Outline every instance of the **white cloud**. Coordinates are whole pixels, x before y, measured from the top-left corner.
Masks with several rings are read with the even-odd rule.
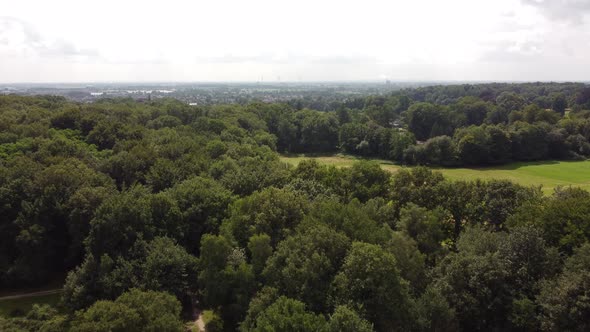
[[[19,18],[4,16],[0,16],[0,55],[29,58],[35,57],[42,58],[65,58],[71,61],[79,60],[80,57],[99,57],[98,51],[94,49],[79,49],[71,42],[61,39],[48,40],[31,24]]]
[[[567,21],[574,24],[583,24],[587,15],[590,14],[590,1],[586,0],[522,0],[524,4],[530,5],[539,9],[543,15],[553,20],[563,21]]]
[[[98,2],[63,0],[0,0],[3,16],[0,20],[0,81],[155,81],[258,80],[262,75],[271,81],[279,76],[284,80],[378,80],[385,76],[393,79],[464,80],[529,80],[546,79],[577,80],[590,78],[590,47],[585,18],[588,1],[574,0],[539,1],[535,0],[397,0],[366,0],[362,1],[310,0],[288,1],[264,0],[209,0],[125,1],[105,0]]]

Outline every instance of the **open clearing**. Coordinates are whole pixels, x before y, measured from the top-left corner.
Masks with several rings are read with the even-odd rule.
[[[16,312],[23,314],[27,312],[32,308],[33,304],[48,304],[54,306],[54,307],[58,305],[60,301],[62,291],[60,288],[56,290],[52,290],[20,295],[13,295],[0,298],[0,316],[10,316]]]
[[[551,194],[556,186],[577,186],[590,191],[590,160],[584,161],[552,161],[530,162],[518,162],[500,166],[469,168],[432,168],[442,173],[449,180],[474,180],[507,179],[525,186],[535,186],[542,185],[543,193]],[[316,159],[319,163],[341,167],[349,167],[360,158],[347,155],[337,154],[336,155],[316,156],[295,155],[281,156],[281,160],[295,166],[303,159]],[[395,172],[403,167],[386,160],[373,159],[379,162],[382,168],[391,172]]]
[[[26,313],[32,308],[33,304],[49,304],[61,310],[60,302],[63,291],[63,286],[65,281],[65,275],[59,274],[54,277],[51,281],[46,284],[36,287],[32,287],[12,289],[4,289],[0,290],[0,316],[9,316],[14,313],[18,313],[22,314]]]

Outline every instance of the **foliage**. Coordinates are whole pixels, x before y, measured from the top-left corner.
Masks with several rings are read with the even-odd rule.
[[[279,290],[288,297],[299,300],[315,311],[326,311],[328,307],[325,303],[325,295],[328,291],[329,285],[325,280],[332,280],[343,261],[350,243],[346,236],[323,225],[309,225],[302,233],[289,237],[280,243],[275,253],[268,260],[263,275],[267,284]]]
[[[86,310],[77,312],[73,321],[71,331],[155,331],[182,331],[182,322],[179,317],[181,309],[180,303],[171,295],[152,291],[144,292],[134,289],[128,292],[123,294],[114,301],[98,301]]]
[[[328,331],[333,332],[369,332],[373,331],[373,326],[367,321],[362,318],[353,310],[345,306],[337,306],[330,318],[328,322]]]
[[[254,327],[247,331],[281,331],[285,332],[290,331],[298,332],[311,331],[324,331],[326,328],[326,320],[320,315],[316,315],[306,310],[304,303],[282,296],[260,313],[257,318]]]
[[[257,102],[193,107],[167,98],[137,102],[130,99],[105,99],[83,104],[52,96],[0,96],[0,287],[12,293],[18,287],[36,288],[67,273],[62,302],[55,307],[33,305],[0,320],[0,331],[178,331],[184,328],[180,316],[187,317],[199,309],[216,314],[207,323],[207,330],[276,331],[588,330],[590,193],[582,189],[558,187],[552,196],[542,196],[539,179],[551,179],[550,185],[586,182],[586,162],[506,163],[549,159],[581,159],[590,155],[589,89],[581,83],[536,83],[532,84],[476,84],[433,86],[366,96],[296,99],[283,104]],[[354,156],[316,155],[329,166],[309,159],[290,165],[276,153],[334,153],[340,151]],[[439,172],[423,167],[402,167],[391,162],[446,167],[496,165],[492,168],[445,168]],[[477,178],[488,175],[520,176],[519,185],[506,180]]]
[[[351,304],[366,314],[368,320],[374,324],[377,329],[383,331],[402,328],[410,323],[410,312],[408,311],[409,297],[406,283],[400,277],[394,256],[376,245],[359,242],[355,242],[347,256],[341,269],[334,279],[332,287],[333,299],[333,304]]]

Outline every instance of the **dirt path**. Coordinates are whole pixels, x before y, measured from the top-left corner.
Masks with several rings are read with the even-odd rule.
[[[199,311],[198,314],[196,321],[195,319],[195,324],[200,332],[205,332],[205,324],[203,318],[202,312]]]
[[[29,297],[39,296],[55,294],[62,292],[62,289],[55,289],[51,290],[48,290],[35,292],[18,294],[7,296],[0,297],[0,301],[4,300],[17,299]]]
[[[199,305],[197,300],[193,299],[192,302],[192,320],[190,324],[189,325],[189,330],[192,331],[204,332],[206,331],[205,327],[205,323],[203,319],[203,315],[202,310],[199,309]]]

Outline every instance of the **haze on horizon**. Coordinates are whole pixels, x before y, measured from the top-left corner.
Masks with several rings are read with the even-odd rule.
[[[353,1],[282,1],[260,0],[243,1],[223,0],[118,1],[110,0],[95,2],[58,0],[52,1],[0,0],[0,83],[47,82],[261,81],[351,81],[400,80],[549,81],[588,81],[590,76],[590,0],[446,0],[383,1],[377,0]]]

